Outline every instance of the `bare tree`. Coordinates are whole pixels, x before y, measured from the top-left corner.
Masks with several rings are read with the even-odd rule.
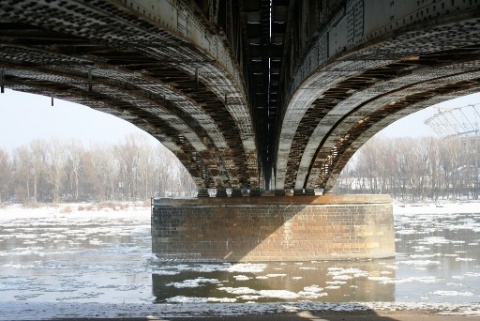
[[[72,193],[73,200],[77,201],[79,197],[79,175],[81,167],[81,162],[84,151],[82,144],[77,141],[72,140],[65,150],[65,155],[67,163],[68,173],[67,177],[70,184],[69,188],[71,195]]]
[[[145,137],[139,135],[131,134],[127,136],[121,144],[115,146],[115,153],[117,157],[120,171],[121,179],[119,182],[119,187],[122,188],[122,193],[126,193],[129,198],[136,199],[138,195],[139,167],[140,155],[142,148],[146,143]]]
[[[65,146],[62,142],[57,139],[54,139],[49,146],[48,150],[49,170],[49,178],[52,185],[52,194],[53,202],[56,203],[59,201],[62,180],[64,176],[65,160]]]
[[[28,203],[31,202],[31,189],[33,173],[32,172],[33,165],[32,164],[32,158],[30,157],[30,153],[27,147],[20,147],[14,150],[14,158],[15,178],[16,182],[15,189],[15,193],[19,198]]]
[[[118,183],[117,175],[117,166],[113,151],[113,147],[99,145],[95,145],[90,149],[90,153],[84,159],[84,167],[83,169],[84,175],[89,177],[88,181],[90,185],[88,196],[94,198],[99,201],[104,201],[109,200],[115,197],[116,184]]]
[[[9,190],[11,184],[12,178],[12,165],[10,161],[9,153],[1,148],[0,151],[0,203],[6,201],[10,193]]]
[[[20,147],[14,150],[11,162],[5,152],[0,151],[0,196],[5,199],[7,191],[11,191],[9,197],[18,197],[25,202],[71,200],[91,200],[104,201],[114,199],[120,200],[126,197],[130,199],[147,198],[154,196],[189,196],[194,195],[196,187],[188,172],[174,155],[160,144],[154,149],[146,142],[145,138],[134,135],[129,135],[121,143],[113,146],[105,146],[97,145],[87,148],[74,141],[67,143],[62,142],[58,139],[50,142],[39,140],[33,141],[27,146]],[[12,179],[6,179],[7,173],[11,173]]]
[[[444,141],[441,146],[440,153],[440,164],[443,171],[444,185],[445,193],[448,199],[450,195],[454,200],[457,196],[457,169],[460,163],[458,160],[461,150],[460,140],[452,138]]]
[[[33,198],[34,202],[38,202],[39,194],[39,190],[46,190],[46,177],[47,163],[48,145],[47,141],[41,139],[37,139],[30,142],[29,147],[30,158],[29,161],[32,167],[31,170],[33,181]]]

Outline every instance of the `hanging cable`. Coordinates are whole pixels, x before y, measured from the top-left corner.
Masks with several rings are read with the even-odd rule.
[[[4,70],[2,70],[4,69],[0,70],[0,92],[3,93],[4,93],[5,86],[4,77]]]

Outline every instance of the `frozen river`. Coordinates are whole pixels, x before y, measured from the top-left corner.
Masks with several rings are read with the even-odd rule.
[[[87,211],[84,206],[72,205],[67,207],[26,209],[13,206],[0,209],[0,302],[112,303],[117,304],[183,303],[294,302],[306,301],[331,302],[372,302],[376,301],[399,302],[479,302],[480,296],[480,204],[446,204],[442,206],[395,206],[397,258],[393,259],[351,262],[318,262],[234,264],[214,264],[173,262],[160,262],[151,255],[150,222],[150,207],[140,207],[117,210]]]

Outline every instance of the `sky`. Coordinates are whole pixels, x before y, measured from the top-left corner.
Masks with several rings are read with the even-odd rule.
[[[129,133],[139,133],[147,136],[149,142],[158,143],[156,139],[130,123],[112,115],[94,110],[86,106],[58,99],[54,99],[54,106],[51,106],[51,98],[43,96],[24,93],[5,89],[5,93],[0,95],[0,148],[11,150],[17,147],[28,144],[35,139],[44,139],[48,141],[54,138],[58,138],[62,141],[78,140],[87,146],[91,144],[113,144],[121,142]]]
[[[76,140],[80,141],[87,146],[91,144],[113,144],[121,142],[127,134],[136,133],[148,136],[148,141],[153,144],[158,143],[154,138],[126,121],[105,113],[100,112],[85,106],[57,99],[56,98],[52,107],[50,97],[28,94],[5,89],[5,93],[0,95],[0,148],[12,150],[20,146],[29,144],[33,139],[41,139],[50,140],[57,137],[63,141]],[[428,118],[434,115],[436,109],[431,107],[401,119],[384,129],[379,135],[390,137],[413,137],[436,136],[435,132],[423,122]],[[438,104],[442,107],[457,107],[480,103],[480,93]]]

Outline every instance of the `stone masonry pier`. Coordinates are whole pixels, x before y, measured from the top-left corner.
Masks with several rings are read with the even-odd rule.
[[[372,259],[395,256],[393,217],[391,197],[387,195],[354,195],[340,196],[324,195],[320,196],[277,197],[255,197],[192,199],[154,199],[152,203],[152,251],[161,259],[177,259],[181,260],[242,262],[249,261],[294,261],[327,260]]]

